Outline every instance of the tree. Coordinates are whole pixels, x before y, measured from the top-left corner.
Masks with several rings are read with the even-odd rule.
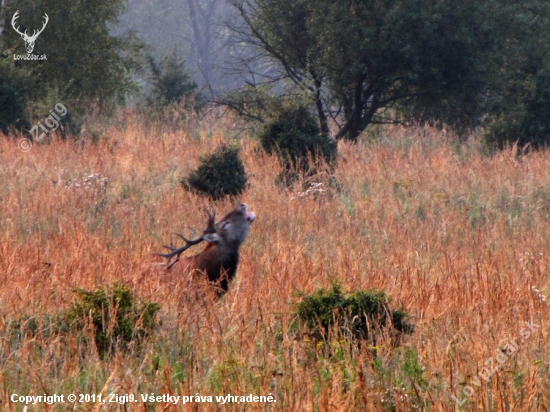
[[[149,60],[152,76],[153,87],[148,102],[150,106],[154,106],[158,108],[162,108],[174,103],[178,104],[183,103],[190,109],[193,105],[195,109],[199,109],[203,103],[201,95],[197,91],[198,85],[191,80],[189,75],[184,68],[185,62],[179,59],[174,49],[174,52],[165,57],[159,66],[151,56]]]
[[[308,18],[311,13],[310,0],[283,0],[279,2],[267,0],[230,0],[241,18],[241,24],[235,23],[231,27],[237,38],[235,42],[250,46],[244,48],[244,54],[240,61],[247,79],[248,86],[245,92],[245,104],[240,104],[239,100],[243,97],[243,93],[234,94],[227,99],[222,99],[221,102],[245,114],[254,112],[257,120],[264,120],[257,112],[246,108],[246,101],[250,99],[254,100],[258,97],[265,101],[265,87],[257,87],[266,85],[273,86],[283,82],[290,83],[297,87],[299,94],[307,95],[315,105],[322,134],[329,134],[326,97],[324,88],[325,73],[316,57],[320,54],[308,28]],[[263,93],[263,97],[251,92],[257,90]],[[270,106],[266,100],[266,107]]]
[[[130,29],[135,30],[138,37],[151,46],[153,57],[158,61],[176,49],[179,57],[186,61],[187,67],[193,80],[201,87],[207,83],[216,89],[233,85],[233,80],[221,76],[225,58],[231,49],[224,47],[229,31],[223,23],[233,18],[234,10],[223,0],[128,0],[127,11],[121,17],[121,24],[116,27],[117,31],[121,33]]]
[[[278,82],[288,80],[310,94],[312,103],[316,105],[321,127],[326,130],[327,119],[332,117],[337,127],[335,137],[354,141],[369,124],[404,123],[413,119],[437,123],[445,122],[459,129],[475,124],[485,109],[491,78],[499,67],[506,28],[514,22],[513,8],[503,1],[493,0],[482,2],[471,0],[460,2],[445,0],[435,2],[427,0],[381,0],[297,0],[231,0],[245,24],[235,30],[241,39],[259,51],[256,56],[270,59],[278,64],[280,72],[264,82]],[[505,26],[497,24],[506,20]]]
[[[27,97],[28,91],[31,85],[29,77],[25,72],[16,70],[13,66],[13,62],[9,62],[7,58],[0,56],[0,131],[7,134],[10,129],[15,129],[19,130],[30,127],[27,110]]]
[[[507,31],[506,52],[500,70],[496,73],[495,80],[496,86],[492,94],[490,110],[484,125],[486,141],[493,147],[502,148],[507,145],[516,143],[520,146],[530,145],[534,147],[550,145],[550,20],[550,6],[547,2],[529,1],[515,8],[516,21],[519,23]]]
[[[20,30],[30,32],[42,26],[45,12],[49,17],[49,22],[37,40],[34,54],[46,54],[47,60],[39,61],[17,61],[15,65],[28,71],[38,87],[30,90],[29,99],[33,102],[45,97],[52,89],[56,90],[70,111],[83,111],[93,105],[104,111],[108,111],[123,101],[128,91],[133,88],[129,75],[135,67],[132,53],[137,53],[140,46],[130,35],[118,37],[111,36],[109,26],[116,23],[118,17],[124,9],[124,0],[106,1],[79,0],[61,5],[53,0],[25,0],[16,2],[8,0],[4,8],[4,18],[10,20],[15,12],[19,11],[18,23]],[[10,55],[17,54],[26,54],[24,43],[16,32],[7,24],[3,42]]]

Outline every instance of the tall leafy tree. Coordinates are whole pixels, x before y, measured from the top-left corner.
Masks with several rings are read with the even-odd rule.
[[[129,36],[114,37],[110,33],[110,26],[116,23],[118,17],[124,9],[124,0],[107,1],[103,0],[77,0],[61,4],[53,0],[32,0],[13,1],[7,0],[3,11],[4,19],[11,20],[15,12],[19,11],[18,25],[21,31],[27,30],[28,34],[41,27],[47,14],[49,18],[47,25],[37,39],[33,53],[46,56],[48,60],[38,61],[17,61],[16,66],[25,69],[36,82],[29,96],[32,102],[43,98],[55,89],[60,98],[70,103],[69,110],[83,110],[95,103],[101,110],[109,110],[122,101],[132,85],[129,75],[133,67],[132,52],[137,52],[139,45]],[[9,56],[16,54],[26,54],[25,44],[8,23],[6,27],[3,42]]]
[[[482,107],[484,89],[488,76],[495,67],[496,41],[499,37],[496,27],[490,24],[494,12],[492,3],[469,0],[459,2],[447,0],[434,2],[424,0],[390,1],[342,1],[332,2],[321,0],[312,7],[310,30],[318,41],[323,66],[327,72],[331,93],[342,106],[344,120],[337,136],[354,140],[369,124],[405,121],[413,116],[422,120],[447,122],[459,127],[479,115]],[[398,107],[402,110],[387,110]]]
[[[243,74],[247,77],[248,89],[253,88],[252,96],[246,96],[247,92],[238,94],[239,99],[235,99],[232,94],[229,98],[221,101],[225,104],[247,115],[252,111],[247,107],[257,99],[266,101],[260,94],[267,88],[258,86],[272,86],[282,82],[293,84],[303,94],[310,98],[315,105],[321,130],[325,134],[329,134],[327,93],[324,87],[326,79],[325,71],[319,60],[320,54],[315,39],[309,29],[312,2],[308,0],[283,0],[279,1],[265,0],[229,0],[241,18],[240,22],[234,23],[231,27],[236,36],[236,41],[247,46],[241,49],[242,57],[240,61]],[[263,119],[253,109],[255,119]],[[244,104],[238,100],[245,96]]]
[[[426,0],[279,0],[231,0],[245,23],[238,31],[241,38],[260,51],[257,55],[277,63],[281,74],[276,80],[290,79],[293,83],[310,92],[318,111],[320,124],[325,125],[328,117],[334,119],[337,126],[336,137],[355,140],[368,125],[379,123],[400,123],[415,119],[423,121],[447,123],[459,129],[475,125],[487,108],[489,90],[493,90],[495,74],[502,65],[510,28],[517,24],[516,8],[508,2],[497,0],[478,1]]]
[[[491,145],[501,148],[508,144],[518,143],[521,147],[530,143],[533,147],[550,145],[550,3],[534,0],[524,2],[513,6],[516,24],[507,31],[504,56],[500,69],[494,76],[496,85],[492,92],[490,111],[484,124],[486,141]]]

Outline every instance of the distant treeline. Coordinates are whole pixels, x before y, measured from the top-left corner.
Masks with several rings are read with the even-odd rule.
[[[315,116],[322,133],[354,142],[370,125],[424,123],[448,127],[464,136],[473,130],[482,131],[487,141],[498,148],[508,143],[547,145],[550,128],[550,3],[542,1],[509,2],[502,0],[429,1],[425,0],[389,1],[268,0],[104,1],[81,0],[60,5],[52,0],[5,0],[0,11],[0,129],[5,133],[12,129],[28,130],[37,119],[44,119],[58,102],[68,107],[68,115],[62,119],[64,131],[78,134],[88,112],[108,116],[131,103],[153,113],[171,104],[183,104],[186,110],[202,110],[206,101],[226,106],[254,122],[266,122],[275,108],[294,102],[308,107]],[[35,60],[21,58],[29,53],[29,38],[34,41]]]

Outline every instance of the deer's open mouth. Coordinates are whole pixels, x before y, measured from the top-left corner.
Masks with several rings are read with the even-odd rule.
[[[252,222],[255,220],[256,216],[254,212],[247,212],[248,208],[248,206],[244,203],[243,202],[240,206],[243,211],[244,211],[246,219],[250,222]]]

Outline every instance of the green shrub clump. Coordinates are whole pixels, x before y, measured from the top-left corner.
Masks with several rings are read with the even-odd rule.
[[[315,339],[320,340],[327,339],[329,332],[335,328],[341,334],[350,340],[369,341],[376,346],[376,337],[385,334],[390,324],[397,332],[411,334],[415,326],[406,322],[407,314],[401,310],[390,310],[387,297],[384,291],[369,290],[369,291],[362,290],[352,293],[347,296],[343,293],[339,285],[333,285],[329,291],[321,289],[312,294],[303,296],[302,301],[296,305],[295,313],[297,317]]]
[[[75,292],[79,299],[66,314],[65,318],[73,329],[82,330],[89,326],[93,326],[95,344],[101,356],[112,353],[119,347],[126,348],[132,342],[139,343],[152,332],[156,325],[156,314],[161,309],[158,303],[145,301],[140,304],[129,288],[122,284],[116,283],[109,287],[100,287],[93,291],[88,291],[76,288]]]
[[[220,199],[226,196],[236,196],[242,193],[246,189],[248,178],[243,164],[239,156],[239,148],[234,146],[222,145],[213,154],[200,158],[200,166],[181,182],[186,189],[195,191],[208,196],[214,200]]]
[[[276,113],[264,126],[259,135],[259,139],[262,146],[270,155],[274,153],[278,155],[285,169],[303,172],[310,171],[309,155],[314,162],[321,160],[330,165],[335,161],[337,153],[337,145],[336,140],[321,132],[316,120],[306,105],[283,105]]]
[[[43,337],[50,338],[57,335],[64,340],[70,335],[77,336],[79,343],[86,347],[91,343],[90,337],[92,337],[99,354],[102,358],[114,354],[117,349],[126,350],[140,346],[145,337],[149,336],[156,327],[156,314],[161,309],[158,303],[146,301],[139,301],[129,288],[119,283],[115,283],[111,286],[99,287],[92,291],[88,291],[79,288],[74,290],[77,298],[70,309],[53,314],[45,314],[39,318],[24,316],[8,323],[7,329],[12,343],[22,342],[28,337]],[[84,331],[91,333],[82,333]]]

